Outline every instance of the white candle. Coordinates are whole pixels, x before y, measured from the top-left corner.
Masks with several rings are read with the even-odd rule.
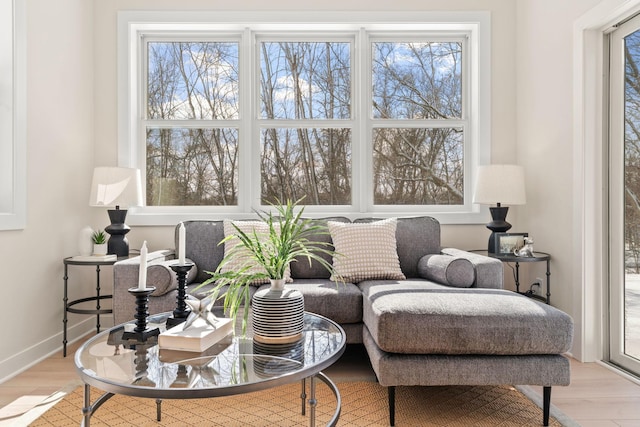
[[[140,251],[140,259],[139,276],[139,280],[138,289],[142,290],[146,289],[147,269],[147,251],[148,253],[146,242],[145,240]]]
[[[179,258],[179,265],[185,265],[185,247],[186,233],[185,228],[183,223],[182,222],[180,223],[179,232],[178,252]]]

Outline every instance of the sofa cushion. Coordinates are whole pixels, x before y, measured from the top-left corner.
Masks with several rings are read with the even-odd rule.
[[[475,282],[474,287],[483,288],[490,288],[503,289],[504,279],[504,264],[498,259],[479,254],[452,248],[441,248],[442,254],[460,258],[468,259],[474,267],[475,273]]]
[[[300,291],[304,298],[304,305],[305,311],[312,312],[328,318],[338,323],[345,324],[362,322],[362,294],[358,287],[351,283],[339,283],[331,281],[327,279],[300,279],[286,285],[287,289]],[[260,289],[266,289],[270,285],[265,285]]]
[[[266,273],[266,269],[254,262],[248,249],[242,247],[238,247],[241,243],[237,236],[224,242],[224,246],[225,256],[237,247],[239,249],[235,256],[229,260],[226,264],[221,267],[221,272],[237,271],[244,267],[249,266],[246,274]],[[269,238],[269,227],[264,221],[234,221],[224,220],[224,232],[225,238],[229,236],[236,236],[238,233],[236,227],[250,237],[255,233],[261,243],[266,243]],[[262,279],[257,279],[253,280],[252,284],[260,284],[269,283],[269,277]],[[291,282],[290,269],[288,266],[284,274],[284,278],[287,282]],[[280,229],[278,224],[275,224],[275,228],[278,233]]]
[[[314,260],[309,261],[305,256],[300,256],[290,265],[291,271],[291,277],[294,279],[329,279],[331,273],[322,265],[318,261]],[[331,250],[333,249],[331,236],[327,228],[326,233],[319,233],[312,235],[308,238],[310,242],[319,242],[328,243],[331,245],[325,246],[321,246],[322,249]],[[327,227],[327,221],[347,222],[351,221],[345,217],[328,217],[330,218],[315,219],[311,220],[311,225],[319,225]],[[331,255],[322,253],[318,253],[319,256],[329,263],[331,263],[332,259]]]
[[[454,256],[438,254],[430,254],[421,258],[418,264],[418,272],[421,277],[432,280],[447,285],[457,287],[469,287],[473,285],[475,280],[475,270],[473,264],[468,259]]]
[[[398,221],[394,218],[368,223],[344,223],[329,221],[328,225],[336,254],[333,258],[334,273],[331,280],[357,283],[364,280],[377,279],[404,279],[405,277],[400,268],[396,244],[396,226]]]
[[[224,232],[223,221],[190,220],[184,222],[185,230],[185,249],[186,257],[192,260],[198,267],[197,274],[195,282],[204,282],[212,276],[207,272],[215,271],[224,255],[224,246],[219,244],[224,238]],[[179,223],[175,228],[175,248],[178,248],[179,228]]]
[[[150,295],[155,296],[163,295],[177,288],[177,274],[169,267],[174,264],[177,264],[177,260],[173,259],[149,265],[147,268],[147,282],[149,286],[153,286],[157,289]],[[186,284],[193,282],[197,275],[198,269],[195,264],[187,273],[186,280]],[[186,259],[187,262],[193,262],[189,259]]]
[[[377,344],[383,351],[392,353],[457,355],[462,354],[512,355],[541,354],[558,354],[568,351],[572,343],[573,325],[571,317],[558,309],[510,291],[496,289],[452,288],[424,280],[415,279],[404,281],[366,281],[358,285],[363,293],[363,321]]]
[[[363,341],[377,379],[381,386],[410,386],[414,385],[425,386],[452,385],[499,385],[504,384],[519,385],[519,384],[548,386],[553,385],[570,385],[570,362],[568,358],[560,354],[538,355],[464,355],[460,356],[425,354],[410,355],[384,352],[379,349],[366,327],[363,331]],[[492,425],[487,417],[487,425]]]
[[[396,231],[397,253],[399,258],[401,270],[407,278],[418,278],[419,274],[417,268],[418,262],[424,255],[440,253],[440,223],[434,218],[426,216],[419,217],[398,218]],[[361,218],[353,221],[355,223],[370,222],[380,220],[375,218]]]

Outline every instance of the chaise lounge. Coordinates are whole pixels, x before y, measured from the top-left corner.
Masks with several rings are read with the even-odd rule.
[[[351,240],[354,228],[373,236],[386,226],[395,230],[393,241],[380,237],[380,243],[368,248],[363,264],[369,263],[344,283],[335,283],[319,263],[302,260],[291,265],[292,282],[286,286],[303,292],[306,310],[325,316],[339,323],[346,332],[348,343],[363,343],[380,384],[388,387],[390,426],[395,424],[395,387],[415,385],[539,385],[544,387],[543,406],[543,424],[548,426],[551,386],[568,385],[570,381],[570,362],[563,354],[572,346],[573,322],[568,315],[553,307],[503,289],[503,265],[498,260],[460,250],[440,247],[440,224],[430,216],[382,221],[367,219],[327,218],[331,233],[316,238],[333,243],[337,251],[358,260],[358,253],[349,253],[354,246],[360,253],[365,247]],[[223,221],[189,221],[184,223],[186,230],[186,257],[196,264],[187,278],[190,290],[209,277],[208,271],[214,271],[224,255],[224,247],[218,244],[224,237]],[[177,284],[175,274],[168,266],[175,261],[172,249],[149,253],[148,282],[157,288],[148,301],[151,314],[175,309]],[[114,265],[114,317],[116,324],[130,320],[135,310],[134,302],[126,289],[137,285],[139,258],[129,258]],[[397,255],[398,269],[389,272],[388,277],[378,271],[367,277],[372,268],[382,265],[375,259],[381,252],[383,257]],[[261,288],[252,286],[252,294]]]

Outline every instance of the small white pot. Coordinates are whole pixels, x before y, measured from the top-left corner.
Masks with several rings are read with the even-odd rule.
[[[108,250],[108,245],[107,243],[101,244],[95,244],[94,242],[93,247],[93,255],[100,256],[106,255]]]

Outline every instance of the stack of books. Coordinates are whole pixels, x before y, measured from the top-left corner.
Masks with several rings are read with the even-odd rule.
[[[218,318],[215,328],[210,325],[202,318],[197,318],[188,329],[184,329],[185,323],[181,323],[166,331],[161,333],[158,338],[158,344],[161,349],[166,349],[196,352],[202,352],[218,342],[224,339],[233,332],[233,324],[232,319],[226,318]]]

